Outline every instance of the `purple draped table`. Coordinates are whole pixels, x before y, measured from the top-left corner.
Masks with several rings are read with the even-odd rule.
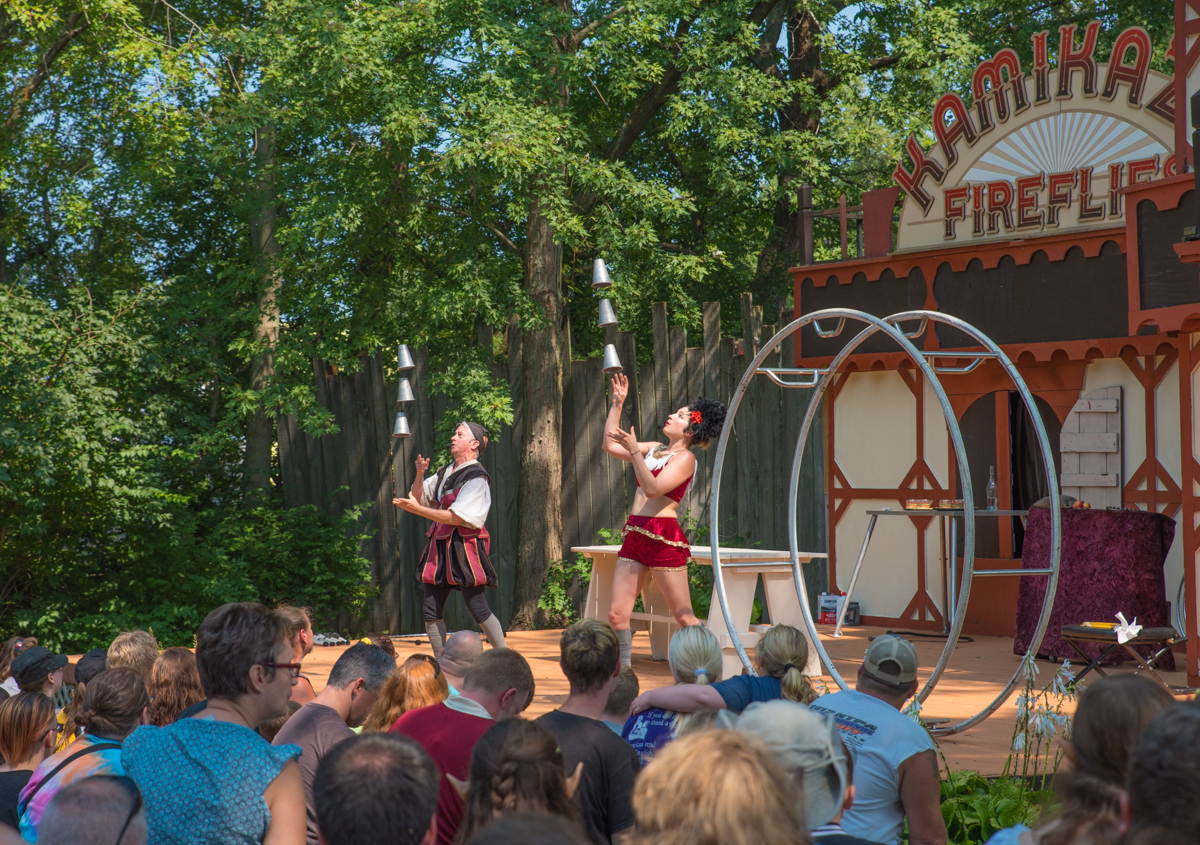
[[[1115,614],[1120,611],[1130,623],[1136,617],[1142,627],[1171,627],[1163,565],[1175,533],[1175,520],[1162,514],[1140,511],[1062,510],[1062,550],[1059,582],[1050,621],[1037,655],[1078,660],[1077,652],[1060,636],[1062,626],[1094,622],[1117,622]],[[1042,607],[1048,576],[1027,576],[1020,579],[1013,653],[1024,654],[1031,642]],[[1029,509],[1023,545],[1022,564],[1024,568],[1049,568],[1050,560],[1051,519],[1049,509]],[[1172,672],[1176,666],[1170,650],[1159,659],[1158,668]],[[1104,660],[1106,664],[1132,660],[1118,650]],[[1080,644],[1092,658],[1099,653],[1098,645]],[[1138,645],[1137,650],[1147,658],[1157,649]]]

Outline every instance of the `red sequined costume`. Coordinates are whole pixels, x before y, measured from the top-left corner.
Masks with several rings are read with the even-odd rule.
[[[623,543],[618,555],[618,560],[624,559],[660,571],[685,571],[690,558],[690,542],[675,518],[637,516],[631,515],[627,520],[623,533]],[[668,454],[662,457],[645,456],[646,464],[656,478],[673,455]],[[664,495],[677,503],[681,501],[691,481],[691,477]]]

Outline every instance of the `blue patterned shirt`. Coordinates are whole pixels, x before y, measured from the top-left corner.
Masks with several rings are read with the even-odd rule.
[[[253,730],[239,725],[202,718],[188,718],[164,727],[144,726],[134,731],[124,742],[122,761],[126,772],[144,793],[150,845],[215,845],[232,844],[257,845],[263,841],[272,820],[263,793],[290,760],[299,758],[302,749],[294,745],[273,746]]]

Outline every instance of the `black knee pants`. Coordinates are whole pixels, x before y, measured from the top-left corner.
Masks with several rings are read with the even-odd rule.
[[[441,587],[437,585],[424,584],[423,613],[424,622],[433,622],[444,618],[444,609],[449,595],[454,591],[449,588]],[[471,587],[463,586],[461,592],[468,608],[475,621],[481,624],[489,618],[492,614],[484,593],[484,586]]]

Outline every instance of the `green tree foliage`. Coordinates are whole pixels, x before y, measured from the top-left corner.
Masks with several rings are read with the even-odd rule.
[[[511,399],[476,339],[495,330],[494,355],[523,356],[527,441],[520,484],[524,510],[518,607],[533,609],[553,550],[554,406],[567,325],[574,355],[600,351],[589,269],[598,255],[610,262],[620,323],[649,355],[650,302],[666,300],[674,323],[698,333],[701,302],[721,300],[730,332],[737,326],[739,292],[751,289],[768,313],[791,302],[787,269],[798,257],[797,187],[812,184],[819,209],[888,184],[908,132],[930,141],[931,105],[947,89],[965,94],[974,64],[1010,45],[1029,63],[1029,35],[1068,22],[1104,21],[1102,58],[1118,30],[1135,23],[1151,31],[1160,70],[1172,25],[1171,4],[1145,1],[1021,4],[1008,0],[889,0],[860,4],[790,0],[407,0],[254,0],[250,1],[0,0],[0,66],[12,84],[0,120],[0,628],[45,623],[100,636],[106,619],[185,633],[211,604],[231,597],[294,598],[315,578],[330,612],[361,603],[367,575],[353,549],[359,513],[296,512],[283,506],[269,420],[291,412],[311,435],[330,431],[333,421],[314,396],[314,361],[350,372],[399,341],[429,347],[434,384],[451,409],[438,424],[443,439],[464,414],[497,428],[511,419]],[[836,226],[817,221],[818,257],[836,254]]]

